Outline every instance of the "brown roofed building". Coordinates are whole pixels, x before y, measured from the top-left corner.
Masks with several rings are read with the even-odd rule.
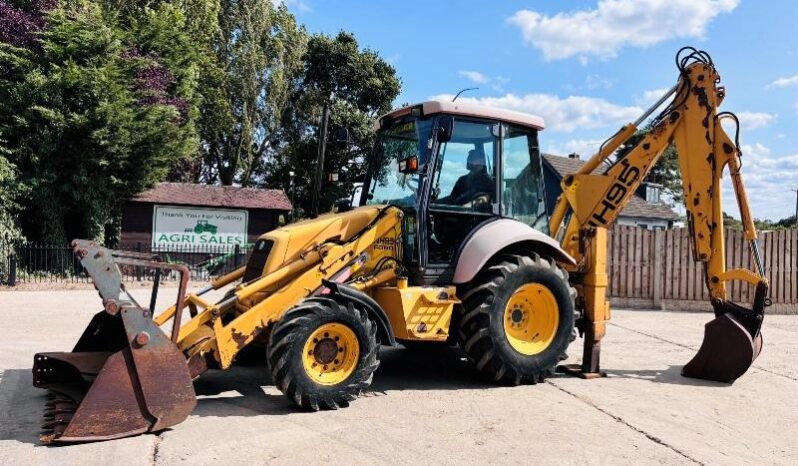
[[[123,207],[121,243],[123,248],[135,248],[140,244],[154,248],[172,245],[199,247],[203,245],[216,246],[232,246],[252,242],[260,235],[277,227],[280,215],[286,215],[292,208],[291,203],[283,190],[164,182],[126,202]]]
[[[651,229],[669,229],[679,217],[671,208],[660,200],[660,192],[661,186],[653,183],[643,183],[627,205],[621,212],[616,223],[620,225],[628,225]],[[557,198],[561,193],[560,181],[567,175],[576,173],[585,162],[575,154],[565,157],[548,154],[543,154],[543,161],[547,200],[547,211],[552,211]]]

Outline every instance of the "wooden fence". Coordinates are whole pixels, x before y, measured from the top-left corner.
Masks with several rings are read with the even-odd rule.
[[[658,230],[648,230],[627,226],[615,226],[608,234],[609,252],[608,260],[609,294],[615,304],[666,307],[684,306],[685,302],[701,302],[706,309],[709,296],[704,284],[703,263],[693,261],[692,252],[688,229]],[[777,310],[794,311],[798,306],[798,229],[759,233],[759,244],[766,275],[771,283],[771,298]],[[726,230],[726,256],[727,268],[744,267],[755,271],[755,266],[742,232]],[[733,282],[729,288],[729,298],[736,303],[751,303],[754,293],[753,287],[741,282]]]

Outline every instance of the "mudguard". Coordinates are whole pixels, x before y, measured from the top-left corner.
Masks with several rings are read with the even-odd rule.
[[[322,280],[324,286],[330,290],[329,297],[345,301],[350,301],[364,309],[377,325],[378,329],[378,334],[381,344],[391,346],[396,346],[396,341],[387,315],[380,305],[368,295],[356,289],[346,285],[327,280]]]
[[[551,258],[561,263],[575,265],[575,260],[566,252],[562,249],[557,241],[545,234],[517,220],[505,218],[484,224],[471,234],[464,244],[458,258],[453,280],[456,285],[471,281],[490,259],[503,250],[516,245],[528,248]]]

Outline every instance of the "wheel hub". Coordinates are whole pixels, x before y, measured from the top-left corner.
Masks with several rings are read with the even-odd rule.
[[[505,308],[504,328],[507,339],[514,349],[524,355],[535,355],[545,350],[553,340],[557,330],[559,321],[559,312],[557,303],[551,291],[543,285],[538,283],[528,283],[518,288],[508,301]]]
[[[313,355],[319,364],[328,364],[334,361],[339,351],[339,348],[336,343],[332,338],[324,338],[317,343],[313,350]]]
[[[303,349],[303,366],[307,375],[313,382],[323,385],[335,385],[345,381],[356,369],[360,352],[360,345],[357,337],[353,330],[344,324],[336,322],[321,324],[307,339]]]

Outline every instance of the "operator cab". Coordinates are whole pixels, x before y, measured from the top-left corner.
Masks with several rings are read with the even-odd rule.
[[[401,207],[405,213],[404,238],[405,263],[410,270],[412,281],[421,284],[450,283],[460,248],[471,233],[484,224],[500,218],[513,218],[548,234],[548,219],[546,214],[538,133],[543,127],[543,120],[539,117],[512,111],[456,102],[429,101],[421,104],[400,108],[379,118],[375,124],[377,139],[359,205],[387,204]]]

